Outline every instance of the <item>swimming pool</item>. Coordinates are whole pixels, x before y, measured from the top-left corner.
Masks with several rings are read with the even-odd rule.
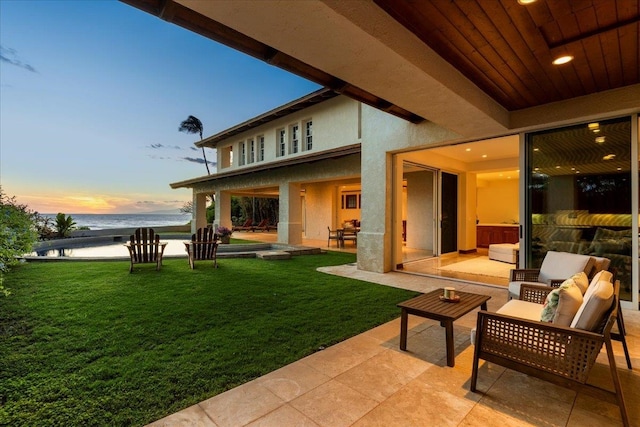
[[[129,254],[128,249],[124,246],[126,239],[114,241],[113,239],[105,240],[80,241],[74,242],[75,238],[67,240],[57,241],[48,247],[41,247],[26,256],[31,257],[72,258],[129,258]],[[163,256],[186,256],[184,242],[189,238],[177,238],[175,239],[163,239],[162,241],[167,243]]]
[[[128,239],[123,236],[96,237],[78,238],[40,242],[39,247],[33,252],[24,256],[29,260],[33,260],[96,259],[129,259],[129,250],[124,246]],[[230,244],[222,244],[218,246],[218,257],[224,258],[231,257],[255,257],[258,251],[283,250],[298,255],[320,253],[320,249],[314,247],[292,246],[284,244],[258,242],[254,243]],[[172,238],[161,239],[162,242],[168,242],[162,257],[186,257],[184,242],[190,240],[189,236],[176,236]]]

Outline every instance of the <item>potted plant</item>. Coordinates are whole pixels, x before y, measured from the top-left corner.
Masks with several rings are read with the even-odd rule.
[[[220,226],[216,228],[216,233],[220,239],[222,244],[226,243],[226,244],[230,243],[230,237],[232,233],[232,230],[228,228],[223,226]]]

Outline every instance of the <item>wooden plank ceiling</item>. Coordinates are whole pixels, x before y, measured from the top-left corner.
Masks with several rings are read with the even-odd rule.
[[[525,6],[514,0],[419,0],[374,0],[376,4],[415,35],[508,110],[516,110],[640,83],[640,45],[639,40],[640,0],[539,0]],[[563,65],[553,65],[551,61],[561,54],[574,55],[573,61]]]

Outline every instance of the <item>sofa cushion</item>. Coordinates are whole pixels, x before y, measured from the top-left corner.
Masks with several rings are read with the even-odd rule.
[[[497,310],[497,313],[530,320],[534,320],[536,321],[540,320],[540,309],[541,305],[537,303],[519,300],[514,300],[509,301]]]
[[[574,278],[566,279],[558,288],[553,290],[548,294],[540,314],[540,320],[544,322],[552,322],[559,325],[566,326],[570,325],[581,305],[583,301],[582,293],[580,289],[575,283]]]
[[[611,282],[613,278],[613,274],[610,272],[606,270],[602,270],[597,273],[594,276],[591,280],[589,287],[590,287],[598,283],[599,281],[604,280]]]
[[[562,252],[547,251],[541,266],[538,281],[549,284],[552,279],[560,279],[564,280],[572,276],[577,273],[582,271],[589,274],[595,263],[595,261],[592,257],[585,255]]]
[[[497,310],[497,313],[520,318],[528,320],[537,321],[540,319],[540,304],[521,300],[514,299],[509,301]],[[475,344],[476,328],[474,327],[470,333],[470,339],[472,344]]]
[[[571,327],[584,330],[596,332],[606,312],[610,309],[614,299],[614,288],[612,283],[608,280],[599,280],[597,283],[590,285],[582,303],[574,317],[570,325]]]

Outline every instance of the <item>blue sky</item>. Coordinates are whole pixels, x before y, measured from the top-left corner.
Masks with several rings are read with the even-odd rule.
[[[178,132],[180,122],[193,114],[203,122],[205,138],[313,91],[319,86],[127,5],[111,0],[40,1],[0,0],[0,184],[5,193],[41,213],[138,213],[176,208],[192,198],[189,189],[171,190],[169,183],[207,174],[200,151],[192,146],[200,136]],[[215,151],[207,149],[207,159],[215,162]]]

